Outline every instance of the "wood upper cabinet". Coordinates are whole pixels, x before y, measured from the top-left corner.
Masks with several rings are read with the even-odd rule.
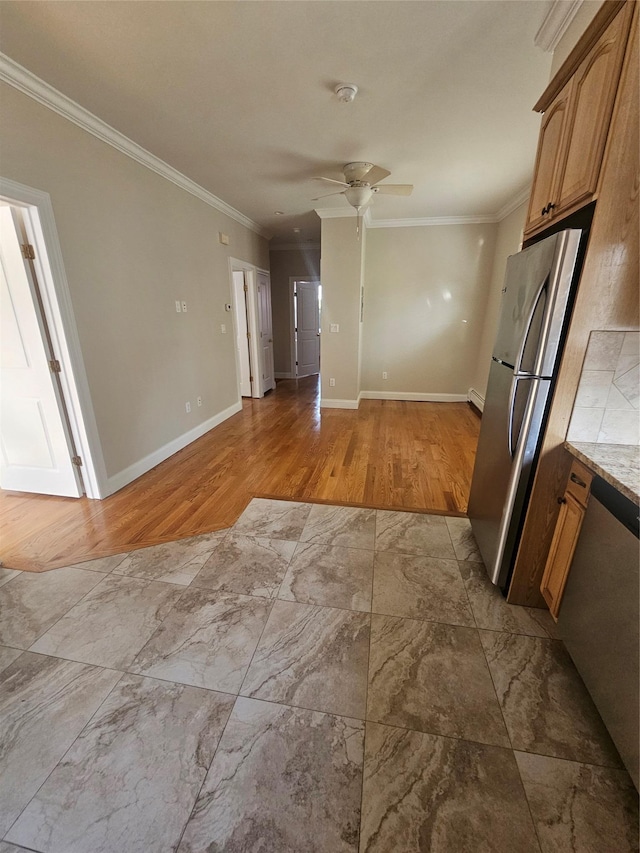
[[[547,206],[550,200],[555,197],[560,170],[563,138],[566,133],[570,97],[572,82],[570,81],[556,97],[543,116],[540,132],[535,169],[535,176],[531,194],[527,222],[527,231],[546,225],[550,218]]]
[[[595,195],[628,35],[633,4],[625,4],[593,45],[562,89],[545,108],[541,128],[534,178],[525,235],[546,227],[551,221],[577,209],[592,200]]]

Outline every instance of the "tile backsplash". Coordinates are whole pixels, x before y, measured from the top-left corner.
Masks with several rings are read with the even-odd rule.
[[[640,445],[640,332],[593,331],[590,337],[567,437],[571,441],[591,442],[605,444]]]

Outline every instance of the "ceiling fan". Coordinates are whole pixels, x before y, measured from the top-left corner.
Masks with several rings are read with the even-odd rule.
[[[413,185],[407,184],[385,184],[381,185],[378,183],[391,174],[388,170],[368,162],[353,162],[345,164],[343,171],[345,180],[341,181],[325,177],[319,177],[315,180],[321,180],[343,186],[345,189],[331,193],[312,199],[314,201],[333,195],[340,194],[344,195],[347,200],[359,213],[362,208],[369,203],[374,194],[379,193],[402,196],[409,196],[413,189]]]

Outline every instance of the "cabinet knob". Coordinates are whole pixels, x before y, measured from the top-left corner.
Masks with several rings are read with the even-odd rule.
[[[556,205],[553,203],[549,203],[547,206],[547,211],[549,212],[554,209],[555,209]]]
[[[557,500],[558,504],[560,504],[561,505],[566,503],[566,498],[564,497],[558,497]]]

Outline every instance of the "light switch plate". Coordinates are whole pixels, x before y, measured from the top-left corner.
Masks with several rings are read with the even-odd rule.
[[[333,333],[339,333],[339,324],[335,323],[331,323],[333,324],[330,324],[330,332]]]

